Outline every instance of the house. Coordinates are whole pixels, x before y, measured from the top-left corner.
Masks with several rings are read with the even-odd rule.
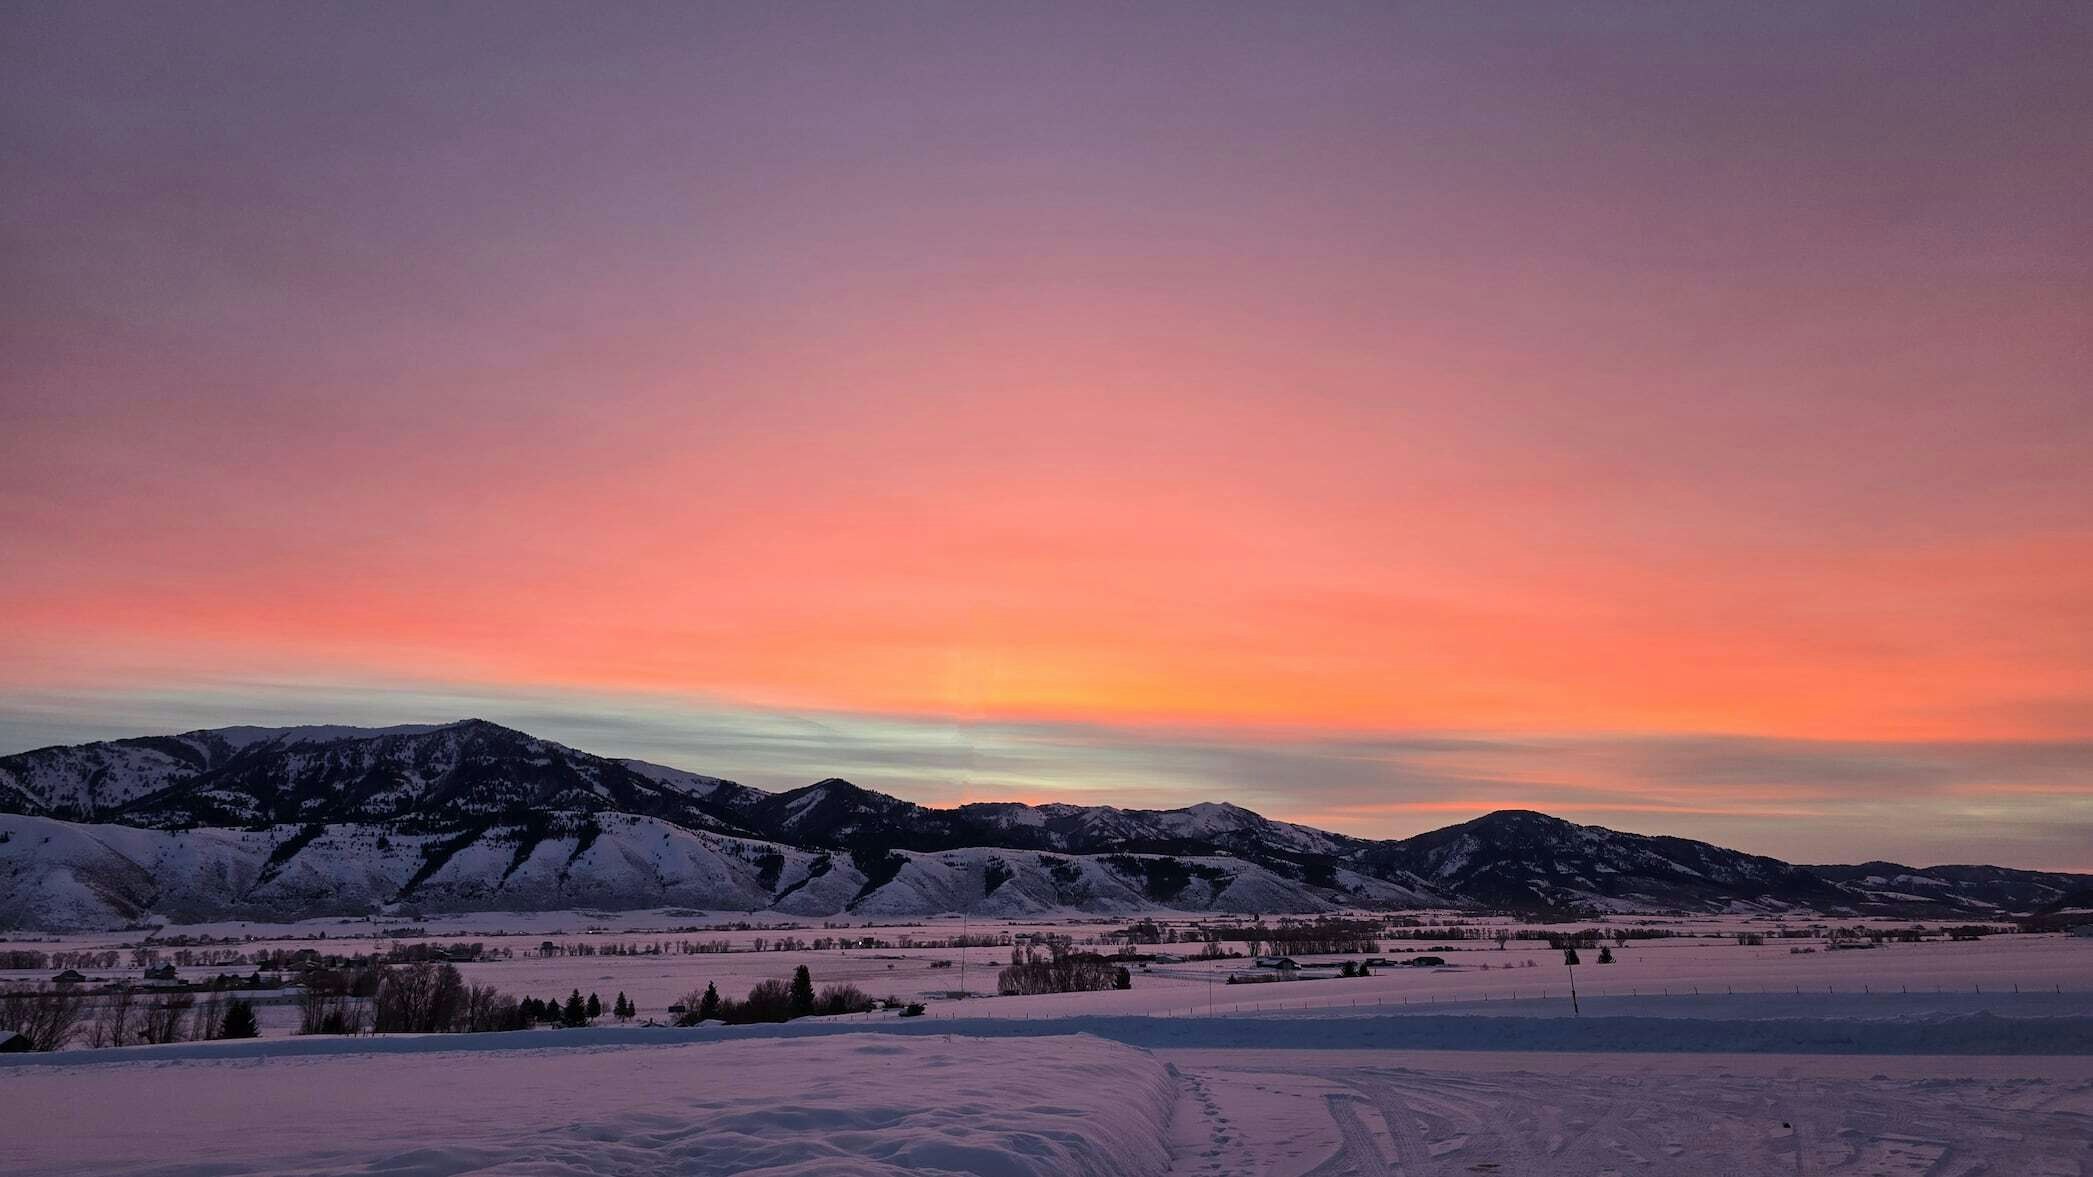
[[[148,967],[143,974],[144,979],[150,981],[173,981],[177,979],[176,966],[170,962]]]
[[[1289,971],[1296,970],[1299,966],[1291,957],[1275,956],[1262,956],[1254,959],[1255,967]]]
[[[87,978],[77,970],[69,968],[53,976],[53,982],[59,984],[68,984],[85,982]]]
[[[0,1030],[0,1054],[28,1052],[33,1049],[31,1041],[25,1036],[17,1032]]]

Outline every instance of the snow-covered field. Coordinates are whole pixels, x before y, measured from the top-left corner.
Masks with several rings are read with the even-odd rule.
[[[752,1039],[700,1044],[455,1053],[386,1052],[230,1059],[137,1057],[16,1072],[0,1080],[8,1124],[7,1170],[13,1173],[182,1175],[386,1173],[398,1177],[469,1173],[592,1174],[867,1174],[932,1171],[1019,1175],[1159,1173],[1168,1163],[1167,1132],[1178,1089],[1164,1064],[1144,1052],[1085,1036],[1008,1040],[863,1034],[831,1039]]]
[[[1176,960],[1136,968],[1131,991],[991,998],[1007,948],[927,946],[962,930],[956,919],[848,930],[894,943],[890,948],[563,956],[569,945],[728,939],[739,949],[841,929],[723,929],[695,913],[494,915],[432,921],[415,936],[344,923],[170,929],[162,935],[231,937],[243,951],[280,947],[359,953],[414,940],[482,940],[514,955],[461,966],[469,979],[519,994],[627,993],[647,1016],[710,980],[729,996],[806,963],[817,978],[927,1002],[929,1017],[868,1016],[736,1029],[620,1027],[441,1037],[296,1038],[289,1005],[265,1006],[263,1040],[0,1057],[0,1117],[10,1173],[864,1173],[890,1169],[973,1173],[1602,1175],[1779,1173],[1927,1177],[2093,1174],[2093,940],[2019,934],[1840,951],[1809,937],[1739,945],[1737,931],[1796,929],[1761,917],[1639,917],[1620,923],[1701,935],[1617,944],[1610,966],[1585,952],[1573,1011],[1562,954],[1530,941],[1384,941],[1380,956],[1441,955],[1443,968],[1388,967],[1373,976],[1228,986],[1251,962]],[[967,923],[970,935],[1055,931],[1084,940],[1126,926],[1114,921]],[[44,952],[136,947],[140,932],[41,940]]]
[[[1176,1173],[1186,1175],[1400,1174],[1404,1177],[1626,1177],[1633,1174],[1734,1177],[1788,1174],[1870,1177],[2075,1177],[2093,1171],[2093,1058],[2006,1060],[1767,1055],[1652,1056],[1629,1054],[1194,1050],[1158,1051],[1179,1070],[1184,1094],[1172,1126]]]
[[[0,1100],[9,1125],[9,1172],[29,1174],[394,1174],[843,1174],[909,1171],[992,1174],[1493,1174],[1514,1177],[1650,1174],[2071,1175],[2093,1171],[2093,1014],[2052,1020],[2071,1027],[2067,1054],[1911,1054],[1898,1022],[1830,1019],[1842,1052],[1788,1051],[1779,1036],[1737,1034],[1738,1052],[1650,1053],[1682,1019],[1584,1019],[1596,1049],[1547,1051],[1374,1049],[1359,1020],[1329,1017],[958,1021],[666,1031],[603,1029],[544,1035],[267,1040],[21,1057],[0,1064]],[[1516,1039],[1520,1020],[1560,1028],[1575,1021],[1413,1014],[1375,1022],[1428,1025],[1427,1040],[1498,1046]],[[2026,1052],[2026,1038],[2001,1032],[1996,1047]],[[1074,1029],[1149,1040],[1146,1049]],[[1230,1041],[1255,1027],[1265,1047]],[[1956,1019],[1970,1029],[2014,1018]]]
[[[1631,941],[1613,948],[1616,963],[1601,966],[1589,950],[1572,978],[1559,953],[1536,941],[1383,940],[1380,955],[1399,961],[1427,953],[1446,960],[1443,968],[1386,968],[1369,977],[1228,986],[1230,973],[1255,973],[1248,960],[1181,960],[1135,967],[1131,991],[993,998],[1008,947],[924,947],[959,935],[1018,936],[1046,932],[1098,939],[1127,926],[1128,920],[966,922],[952,916],[905,923],[733,930],[732,917],[683,912],[581,913],[487,913],[431,921],[416,935],[385,935],[386,922],[328,920],[286,925],[236,923],[174,927],[161,935],[211,936],[246,955],[275,948],[366,955],[401,944],[476,941],[514,954],[506,959],[460,964],[466,979],[520,996],[563,997],[571,990],[598,993],[606,1004],[624,992],[646,1017],[663,1018],[666,1007],[711,982],[730,998],[805,963],[819,984],[851,982],[874,996],[927,1001],[935,1017],[962,1012],[946,995],[963,988],[976,996],[962,1011],[968,1018],[1219,1012],[1546,1000],[1567,1004],[1573,978],[1581,997],[1714,997],[1787,994],[1802,1008],[1818,997],[1827,1011],[1848,995],[1960,993],[1976,996],[2093,993],[2093,940],[2050,934],[1885,944],[1865,951],[1833,951],[1819,938],[1770,939],[1763,945],[1739,945],[1735,934],[1863,922],[1752,917],[1616,917],[1599,927],[1660,928],[1689,936]],[[10,940],[0,945],[46,951],[117,950],[123,959],[116,968],[86,970],[97,978],[138,977],[129,956],[144,934],[130,931]],[[623,956],[540,954],[540,948],[718,941],[734,944],[734,952]],[[758,941],[774,946],[782,936],[874,936],[896,947],[745,952]],[[296,1022],[288,1006],[262,998],[264,1034],[288,1033]],[[0,984],[42,981],[46,971],[0,971]],[[1144,945],[1142,951],[1189,955],[1197,945]],[[184,978],[247,969],[227,966],[181,969]],[[1309,969],[1361,956],[1298,958]],[[1171,917],[1184,931],[1196,926],[1178,913]]]

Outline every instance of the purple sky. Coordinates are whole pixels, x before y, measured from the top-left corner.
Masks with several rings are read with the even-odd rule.
[[[2082,5],[120,5],[12,4],[0,17],[0,399],[0,749],[245,721],[407,722],[480,714],[580,745],[779,786],[836,773],[914,799],[1226,800],[1364,835],[1399,835],[1507,804],[1813,860],[1901,857],[2093,869],[2093,136],[2093,18]]]

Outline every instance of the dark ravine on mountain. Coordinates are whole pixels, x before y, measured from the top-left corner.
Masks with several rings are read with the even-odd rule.
[[[283,919],[398,911],[686,908],[815,916],[900,917],[959,911],[1006,917],[1064,910],[1111,913],[1161,908],[1249,913],[1312,912],[1347,907],[1435,907],[1570,911],[1783,911],[1977,919],[2039,909],[2093,885],[2093,877],[1984,867],[1799,866],[1684,839],[1623,833],[1510,810],[1398,841],[1361,839],[1268,819],[1228,803],[1161,811],[999,802],[933,810],[833,779],[779,794],[639,761],[602,758],[478,719],[455,724],[374,729],[238,727],[36,750],[0,758],[0,928],[105,929],[144,920]]]

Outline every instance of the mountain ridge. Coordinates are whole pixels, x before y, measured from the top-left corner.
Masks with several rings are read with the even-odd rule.
[[[1366,906],[1546,910],[1814,911],[1970,918],[2032,910],[2093,884],[2093,877],[1985,866],[1909,867],[1891,863],[1802,866],[1683,838],[1627,833],[1509,809],[1402,839],[1365,839],[1272,819],[1226,802],[1166,810],[1001,801],[932,808],[832,778],[778,793],[650,762],[598,756],[477,718],[436,725],[233,727],[30,750],[0,758],[0,926],[105,926],[157,915],[194,919],[340,914],[408,905],[436,909],[683,906],[810,915],[922,915],[951,910],[1017,915],[1064,909],[1119,912],[1159,907],[1248,913],[1307,912]]]

